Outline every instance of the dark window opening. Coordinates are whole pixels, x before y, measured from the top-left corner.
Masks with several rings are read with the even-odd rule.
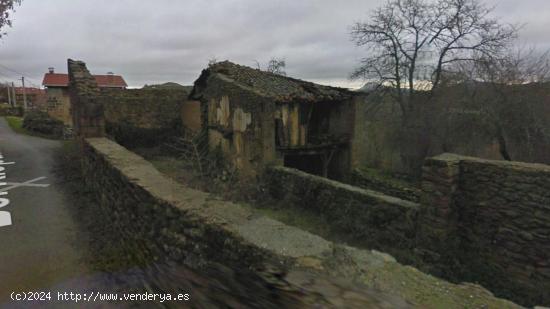
[[[332,111],[332,106],[328,103],[318,103],[311,107],[313,108],[309,117],[308,136],[310,136],[310,143],[315,143],[317,139],[321,136],[328,134],[330,125],[329,124],[330,115]]]
[[[284,166],[286,167],[295,168],[308,173],[316,175],[323,176],[323,161],[320,155],[284,155]]]
[[[284,130],[285,129],[284,126],[282,119],[275,119],[275,137],[276,141],[275,142],[277,147],[280,147],[286,145],[285,135]]]

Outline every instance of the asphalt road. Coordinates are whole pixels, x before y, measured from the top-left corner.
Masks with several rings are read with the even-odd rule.
[[[0,191],[7,191],[10,204],[0,209],[0,211],[8,211],[12,218],[12,225],[0,227],[0,307],[7,302],[12,291],[39,291],[70,281],[79,281],[88,271],[83,260],[84,251],[76,236],[76,225],[69,212],[71,204],[61,189],[61,185],[53,172],[53,167],[55,151],[61,146],[60,142],[15,133],[10,128],[4,118],[0,118],[0,152],[4,157],[4,162],[16,162],[11,165],[2,165],[5,169],[7,186],[0,186]],[[23,183],[34,180],[34,182],[20,185],[9,183]]]

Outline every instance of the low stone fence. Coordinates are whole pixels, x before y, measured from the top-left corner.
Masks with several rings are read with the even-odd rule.
[[[416,217],[419,204],[386,195],[375,191],[364,189],[303,172],[296,169],[276,166],[267,169],[265,178],[271,195],[283,205],[290,207],[298,207],[312,211],[325,217],[335,226],[344,231],[349,233],[355,238],[363,240],[370,247],[397,255],[404,249],[410,250],[414,247],[416,223]]]
[[[456,285],[435,278],[410,267],[401,266],[391,256],[374,251],[361,250],[329,242],[319,237],[260,215],[233,203],[219,200],[209,194],[182,186],[158,172],[149,162],[112,141],[105,138],[89,138],[83,141],[83,170],[87,185],[95,194],[107,218],[120,230],[121,244],[133,243],[139,252],[149,252],[154,255],[166,255],[183,263],[196,264],[189,260],[221,262],[229,266],[260,268],[267,263],[275,263],[291,269],[305,269],[334,276],[346,276],[348,280],[355,280],[365,286],[397,296],[421,308],[519,308],[515,304],[495,297],[485,289],[471,284]],[[415,204],[394,205],[402,202],[361,190],[354,192],[347,187],[341,188],[337,195],[353,194],[380,207],[415,208]],[[386,217],[386,222],[392,227],[395,220]],[[395,225],[394,233],[401,233]],[[400,217],[400,211],[391,212]],[[343,195],[338,199],[344,202]]]
[[[414,202],[419,202],[421,190],[413,185],[397,179],[389,179],[389,177],[382,177],[376,174],[372,171],[356,169],[351,172],[349,184],[367,189],[377,191],[387,195]]]
[[[550,165],[486,160],[449,154],[427,159],[424,167],[422,186],[423,190],[422,201],[423,206],[419,219],[418,245],[427,249],[428,259],[441,268],[446,268],[461,264],[463,279],[477,281],[502,294],[529,302],[550,305]]]

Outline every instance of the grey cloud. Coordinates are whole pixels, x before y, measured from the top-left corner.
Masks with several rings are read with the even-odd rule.
[[[382,4],[385,0],[350,0],[344,1],[322,0],[274,0],[270,1],[236,0],[215,1],[187,0],[134,1],[130,0],[25,0],[15,15],[14,27],[0,44],[0,63],[25,74],[35,83],[40,83],[43,74],[49,66],[55,66],[58,71],[66,71],[66,58],[86,60],[91,71],[98,74],[113,71],[123,75],[132,86],[169,81],[190,84],[196,79],[210,58],[225,59],[252,66],[257,59],[264,65],[272,56],[286,58],[288,75],[327,84],[351,85],[347,78],[364,51],[354,46],[349,37],[349,27],[353,22],[367,19],[369,10]],[[522,32],[522,40],[530,44],[549,46],[550,0],[525,0],[519,4],[513,0],[489,0],[490,5],[497,4],[495,14],[510,22],[528,22]],[[0,67],[0,80],[15,79],[17,75]]]

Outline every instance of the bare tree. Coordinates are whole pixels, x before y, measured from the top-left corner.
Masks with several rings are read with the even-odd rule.
[[[462,62],[454,66],[442,78],[449,84],[463,85],[463,93],[469,101],[475,103],[479,108],[485,119],[493,125],[496,130],[495,134],[498,139],[501,154],[504,159],[509,160],[516,159],[510,151],[509,142],[510,136],[515,136],[515,139],[523,144],[521,148],[522,155],[521,160],[550,163],[550,157],[544,147],[550,143],[550,129],[547,110],[548,82],[550,82],[550,51],[540,52],[533,48],[517,48],[509,51],[498,59],[485,57],[482,53],[475,60]]]
[[[261,66],[259,61],[255,59],[254,61],[253,59],[255,67],[257,70],[261,70]]]
[[[11,19],[11,15],[14,10],[15,6],[20,4],[22,0],[0,0],[0,39],[3,35],[7,34],[1,30],[6,26],[11,27],[12,24]]]
[[[271,59],[268,64],[266,71],[269,72],[280,75],[285,76],[286,76],[285,68],[286,66],[286,61],[283,59],[271,58]]]
[[[447,68],[457,62],[475,60],[474,55],[480,54],[489,59],[499,58],[503,51],[516,36],[517,28],[512,25],[504,25],[489,16],[492,10],[476,0],[388,0],[386,4],[374,11],[369,22],[359,22],[354,24],[351,31],[352,38],[358,46],[366,46],[369,57],[362,59],[360,67],[352,73],[352,78],[363,78],[390,85],[395,89],[396,99],[405,117],[414,107],[415,91],[422,85],[433,91],[437,89]]]

